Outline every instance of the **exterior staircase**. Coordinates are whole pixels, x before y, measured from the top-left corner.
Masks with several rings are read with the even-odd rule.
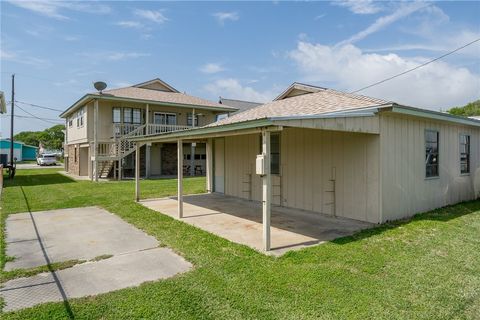
[[[111,161],[103,161],[99,162],[99,177],[105,179],[109,177],[114,166],[114,161],[110,160]]]
[[[189,129],[192,128],[187,126],[167,125],[151,124],[134,126],[130,125],[116,128],[114,128],[114,138],[110,141],[97,142],[97,160],[98,178],[107,178],[112,176],[114,170],[115,162],[119,161],[117,168],[120,168],[120,165],[123,159],[133,153],[136,149],[136,142],[129,140],[136,137],[149,135],[153,135]],[[141,163],[144,163],[145,159],[145,154],[141,159]],[[94,147],[94,143],[92,143],[92,148]]]

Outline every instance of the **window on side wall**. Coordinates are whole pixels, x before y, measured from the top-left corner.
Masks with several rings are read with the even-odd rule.
[[[82,127],[84,123],[84,108],[82,107],[77,113],[77,127]]]
[[[193,115],[192,113],[188,113],[187,116],[187,126],[192,126],[192,121]],[[198,115],[195,115],[195,127],[198,127]]]
[[[113,107],[112,112],[112,122],[115,123],[121,123],[121,108],[117,107]]]
[[[439,132],[435,130],[425,130],[425,146],[426,158],[425,162],[426,168],[426,178],[433,177],[439,177]]]
[[[462,174],[466,174],[470,173],[470,137],[469,135],[461,134],[460,137],[460,172]]]
[[[270,168],[271,174],[280,174],[280,133],[271,133],[270,138],[270,157],[271,159],[270,164]],[[263,152],[262,147],[262,137],[260,134],[260,154]]]
[[[73,118],[70,117],[68,121],[68,126],[71,127],[73,126]]]

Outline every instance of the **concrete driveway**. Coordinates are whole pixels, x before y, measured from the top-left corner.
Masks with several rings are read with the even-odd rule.
[[[10,280],[0,289],[0,293],[6,304],[3,311],[16,310],[47,302],[62,301],[67,308],[69,299],[98,294],[138,285],[144,282],[167,278],[189,270],[192,265],[168,248],[160,248],[157,240],[112,214],[98,207],[80,208],[13,214],[8,217],[6,223],[6,254],[16,259],[6,263],[5,270],[32,268],[45,265],[49,266],[50,272],[42,273],[31,277]],[[89,261],[61,271],[53,271],[50,264],[75,259]],[[97,262],[93,259],[100,256],[112,256]]]

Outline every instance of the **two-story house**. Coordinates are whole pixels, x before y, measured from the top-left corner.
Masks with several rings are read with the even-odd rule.
[[[92,179],[111,177],[118,178],[133,176],[135,143],[130,141],[129,138],[189,129],[214,122],[218,115],[234,112],[235,108],[182,93],[158,78],[128,87],[87,94],[82,97],[59,116],[66,119],[65,154],[65,170],[72,175],[88,176]],[[175,144],[154,144],[142,146],[140,153],[141,174],[146,177],[165,175],[175,175],[177,171],[177,150]],[[183,157],[186,164],[182,169],[186,175],[205,175],[205,144],[185,144]]]

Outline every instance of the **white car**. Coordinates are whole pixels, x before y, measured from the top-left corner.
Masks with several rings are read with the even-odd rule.
[[[41,154],[43,155],[39,155],[37,159],[37,165],[43,166],[48,165],[56,165],[56,155],[52,154]]]

